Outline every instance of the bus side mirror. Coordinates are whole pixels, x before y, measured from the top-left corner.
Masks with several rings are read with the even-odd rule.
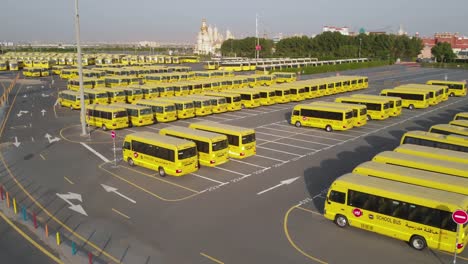
[[[331,203],[329,199],[327,195],[326,200],[326,201],[328,204],[332,204]]]

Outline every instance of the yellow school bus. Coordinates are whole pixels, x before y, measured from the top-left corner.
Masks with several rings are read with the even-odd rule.
[[[455,246],[457,239],[457,225],[452,219],[452,213],[457,209],[468,210],[468,196],[450,192],[374,177],[369,177],[350,173],[337,178],[330,186],[326,199],[324,211],[325,218],[333,221],[340,227],[352,226],[408,242],[414,249],[421,250],[427,247],[443,251],[454,252],[456,247],[460,254],[468,241],[468,229],[467,225],[462,226],[458,240],[459,244]]]
[[[213,113],[212,108],[212,103],[210,99],[206,97],[201,96],[197,96],[191,95],[192,96],[181,97],[177,97],[180,98],[185,99],[193,101],[195,110],[195,116],[205,116],[209,115]]]
[[[355,97],[339,97],[335,99],[335,102],[344,103],[361,104],[366,105],[367,108],[368,120],[384,120],[388,118],[390,110],[388,100],[382,99],[359,98]]]
[[[464,81],[453,81],[435,80],[430,80],[426,82],[426,84],[433,85],[439,85],[448,86],[449,90],[449,96],[466,96],[467,92],[466,82]]]
[[[144,99],[154,99],[160,97],[160,87],[156,85],[152,84],[144,84],[146,85],[137,86],[140,90],[141,89],[143,96]],[[131,86],[131,87],[135,87],[136,86]]]
[[[227,90],[223,92],[230,93],[239,94],[241,97],[241,107],[244,108],[255,108],[260,106],[260,96],[259,92],[257,92],[249,88],[242,88],[244,89]]]
[[[443,190],[464,195],[468,195],[468,180],[461,177],[454,176],[417,169],[375,162],[369,161],[371,162],[364,162],[355,168],[352,173],[362,175],[381,178],[417,185],[434,189]]]
[[[290,100],[295,102],[299,102],[305,100],[307,96],[306,90],[305,89],[302,85],[288,84],[288,86],[290,90]]]
[[[364,105],[353,104],[339,103],[333,102],[319,101],[315,101],[309,104],[315,105],[333,107],[338,108],[351,109],[353,113],[353,126],[355,127],[359,127],[364,125],[367,124],[367,107]]]
[[[426,157],[417,156],[401,153],[390,151],[384,151],[375,156],[372,160],[376,162],[390,164],[412,168],[435,172],[442,173],[455,176],[468,178],[468,165],[461,163],[443,160],[434,159]]]
[[[425,91],[410,90],[394,89],[384,89],[380,91],[380,95],[385,96],[398,97],[402,99],[402,106],[411,110],[415,108],[423,109],[429,107],[429,92]]]
[[[117,89],[123,89],[126,95],[127,103],[133,103],[133,102],[144,98],[143,89],[142,89],[139,87],[131,86],[127,86],[129,87],[123,87],[121,88],[117,87]]]
[[[190,141],[156,134],[148,132],[138,132],[127,135],[124,140],[123,147],[123,160],[127,162],[130,166],[141,166],[149,169],[158,171],[159,175],[164,178],[166,175],[177,176],[182,176],[197,171],[198,169],[197,151],[195,143]]]
[[[49,76],[49,70],[41,68],[32,67],[30,68],[24,68],[23,73],[24,77],[42,77]]]
[[[97,88],[93,90],[107,92],[110,104],[115,103],[126,103],[126,95],[124,90],[115,88]]]
[[[191,93],[190,88],[192,87],[185,82],[175,82],[177,83],[173,83],[172,86],[174,90],[174,96],[186,96],[190,94]]]
[[[70,90],[75,91],[79,91],[80,87],[79,83],[79,79],[69,79],[67,82],[67,89]],[[94,87],[94,81],[93,79],[89,79],[83,78],[83,87],[87,89],[93,89]]]
[[[416,156],[425,157],[436,159],[443,160],[468,164],[468,153],[456,151],[445,149],[436,148],[425,146],[410,144],[402,144],[393,150],[393,151],[407,154]]]
[[[429,97],[428,101],[430,106],[432,106],[436,105],[442,101],[443,93],[443,89],[441,88],[429,86],[429,87],[421,85],[413,84],[404,84],[406,85],[401,85],[394,88],[395,89],[400,90],[398,89],[409,90],[422,91],[426,91],[429,93]]]
[[[276,83],[288,83],[293,82],[297,80],[297,76],[296,73],[284,72],[274,72],[271,74],[275,76]]]
[[[142,100],[137,100],[132,103],[134,104],[151,107],[154,115],[154,117],[158,123],[162,123],[169,122],[177,120],[177,115],[176,108],[174,103],[164,102],[155,100],[141,99]]]
[[[67,69],[62,69],[60,74],[60,78],[63,79],[70,79],[77,78],[78,76],[78,69],[74,68],[65,68]]]
[[[260,93],[260,104],[263,105],[271,105],[276,104],[276,92],[273,90],[269,88],[265,87],[264,88],[260,87],[255,87],[251,89]]]
[[[155,120],[154,115],[152,111],[152,108],[148,106],[144,106],[133,104],[119,103],[115,103],[111,105],[113,106],[120,107],[126,109],[127,111],[128,116],[129,120],[129,126],[141,126],[150,125],[155,123]]]
[[[159,98],[154,100],[156,100],[166,102],[174,103],[176,107],[177,114],[177,118],[181,119],[185,119],[195,117],[195,109],[193,101],[189,99],[180,98],[174,97],[163,97]]]
[[[455,135],[445,135],[434,133],[427,132],[423,131],[411,131],[404,134],[401,139],[401,144],[414,144],[418,145],[429,146],[437,148],[446,149],[463,152],[468,152],[468,137]]]
[[[84,89],[84,93],[87,94],[90,100],[90,104],[96,104],[105,105],[109,104],[109,96],[107,92],[94,89]]]
[[[290,122],[293,125],[297,127],[306,126],[325,129],[327,132],[331,132],[334,130],[347,130],[352,128],[354,121],[353,114],[353,110],[350,108],[345,109],[341,108],[326,106],[307,104],[297,104],[293,109]]]
[[[212,112],[217,114],[218,113],[223,113],[228,111],[228,104],[226,98],[217,96],[210,96],[205,94],[203,97],[203,95],[197,96],[203,98],[208,98],[211,102]]]
[[[461,112],[457,113],[454,117],[453,120],[468,120],[468,112]]]
[[[58,94],[58,102],[60,106],[64,107],[68,107],[71,109],[81,109],[81,100],[80,93],[75,91],[63,90],[65,91],[60,91]],[[89,98],[87,94],[84,95],[85,105],[91,104]]]
[[[468,120],[452,120],[454,121],[450,121],[449,124],[451,125],[463,127],[468,128]]]
[[[174,95],[174,88],[173,84],[165,83],[159,83],[161,84],[153,85],[153,86],[158,88],[159,93],[159,97],[173,97]]]
[[[383,99],[388,101],[390,111],[389,116],[395,117],[400,115],[402,111],[402,99],[398,97],[386,96],[377,95],[359,94],[352,94],[351,97],[363,98],[378,99]]]
[[[448,124],[437,124],[432,126],[431,126],[428,131],[428,132],[440,134],[445,135],[458,135],[468,137],[468,128],[463,127],[459,126],[456,126]]]
[[[225,135],[228,139],[229,149],[229,157],[239,159],[247,158],[256,154],[256,146],[255,131],[251,129],[235,126],[212,122],[207,121],[205,122],[190,123],[189,127],[195,129],[216,133]]]
[[[319,92],[319,85],[313,82],[309,82],[307,81],[305,82],[296,82],[293,84],[299,85],[299,84],[303,86],[305,90],[305,98],[308,99],[316,98],[321,96]]]
[[[208,92],[203,95],[207,96],[219,98],[223,99],[224,98],[226,103],[226,107],[227,111],[237,111],[242,109],[241,100],[241,98],[239,94],[230,93],[216,92]],[[217,100],[221,105],[222,101]]]
[[[194,142],[196,144],[198,153],[198,160],[200,165],[212,167],[226,163],[229,159],[229,155],[228,140],[226,136],[221,134],[198,130],[195,129],[177,126],[173,126],[164,128],[159,131],[159,134],[187,140]]]
[[[275,99],[277,103],[287,103],[291,102],[291,91],[288,87],[282,86],[272,86],[268,88],[274,90],[276,95]]]
[[[130,85],[130,78],[126,76],[113,76],[111,77],[107,76],[106,75],[105,80],[106,87],[110,88],[115,87],[127,86]]]
[[[129,121],[126,109],[125,108],[108,105],[95,104],[91,104],[86,106],[86,122],[89,126],[93,126],[100,127],[105,131],[109,129],[116,129],[125,128],[129,126]]]
[[[217,70],[219,68],[220,62],[218,61],[208,61],[204,62],[203,68],[206,70]]]

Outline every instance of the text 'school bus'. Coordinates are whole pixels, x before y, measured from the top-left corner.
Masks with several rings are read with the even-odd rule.
[[[232,93],[240,95],[241,99],[241,104],[242,108],[255,108],[260,106],[260,94],[254,90],[250,88],[240,88],[242,89],[228,90],[224,91],[227,93]]]
[[[429,93],[428,101],[430,106],[432,106],[436,105],[440,102],[443,95],[443,89],[437,88],[430,89],[424,88],[419,88],[418,85],[406,84],[408,85],[403,85],[395,87],[394,89],[398,90],[402,89],[403,90],[425,91]]]
[[[64,107],[68,107],[71,109],[81,109],[81,100],[80,93],[75,91],[65,90],[64,91],[60,91],[58,95],[58,99],[59,105]],[[85,105],[91,104],[89,98],[87,94],[84,95],[84,99]]]
[[[125,128],[129,126],[129,121],[127,112],[125,108],[108,105],[95,104],[91,104],[86,106],[86,122],[89,126],[93,126],[100,127],[105,131],[109,129],[114,129]]]
[[[186,119],[190,118],[195,117],[195,109],[193,101],[189,99],[180,98],[176,97],[165,97],[161,98],[158,98],[153,100],[172,103],[176,106],[177,116],[178,119]]]
[[[348,109],[352,109],[353,113],[353,126],[355,127],[359,127],[364,125],[367,124],[367,107],[364,105],[352,104],[340,103],[332,102],[320,101],[316,101],[309,104],[313,105],[326,106],[331,107]]]
[[[388,100],[390,112],[389,115],[393,117],[398,116],[401,114],[402,110],[402,99],[398,97],[384,96],[378,95],[358,94],[354,94],[350,96],[353,97],[362,98],[379,99],[383,99],[381,98]]]
[[[215,92],[208,92],[203,94],[206,96],[208,96],[220,98],[224,98],[226,101],[227,112],[228,111],[236,111],[241,110],[242,106],[241,103],[241,99],[240,95],[236,94],[229,93]]]
[[[273,90],[269,88],[263,87],[255,87],[251,89],[260,93],[260,101],[261,105],[271,105],[276,104],[276,92]]]
[[[207,122],[199,122],[190,124],[189,127],[195,129],[216,133],[222,134],[227,136],[228,140],[229,148],[229,157],[234,158],[241,159],[252,156],[256,154],[256,147],[255,130],[236,126],[227,125],[213,122],[205,121]]]
[[[389,164],[424,170],[433,172],[440,173],[461,177],[468,178],[468,165],[461,163],[449,161],[433,159],[432,158],[422,157],[401,153],[390,151],[383,151],[375,156],[372,160],[376,162]]]
[[[437,148],[423,146],[411,144],[403,144],[394,149],[395,152],[403,153],[416,156],[425,157],[436,159],[443,160],[468,164],[468,153]]]
[[[468,195],[468,179],[439,173],[394,165],[369,161],[361,164],[354,169],[351,173],[387,179],[389,180],[407,183],[421,186],[429,188],[447,191],[464,195]]]
[[[337,178],[330,186],[325,203],[324,214],[325,218],[333,221],[340,227],[352,226],[408,242],[414,249],[421,250],[427,247],[454,253],[456,247],[460,254],[468,241],[468,225],[462,226],[458,236],[457,231],[457,225],[452,219],[452,213],[457,209],[468,210],[468,196],[395,181],[349,173]],[[458,245],[455,246],[458,237]]]
[[[467,92],[467,89],[466,82],[454,81],[434,80],[430,80],[426,82],[426,84],[448,86],[449,90],[449,96],[466,96]]]
[[[291,102],[291,91],[288,87],[278,86],[272,86],[268,88],[271,89],[275,91],[276,95],[275,99],[277,103],[287,103]]]
[[[178,176],[182,176],[194,172],[198,170],[198,162],[197,151],[195,143],[191,141],[161,135],[149,132],[138,132],[126,135],[123,145],[123,159],[131,166],[138,165],[153,170],[157,171],[162,178],[167,175]]]
[[[385,96],[400,97],[402,100],[402,106],[411,110],[415,108],[420,108],[420,109],[429,107],[429,100],[430,94],[426,91],[408,90],[398,89],[383,89],[380,94],[381,95]]]
[[[213,167],[225,163],[229,160],[229,154],[228,141],[226,136],[221,134],[203,131],[185,127],[175,126],[164,128],[159,131],[160,134],[192,141],[196,144],[197,147],[199,164],[204,166],[208,166]]]
[[[106,91],[102,91],[95,89],[84,89],[84,93],[88,95],[91,104],[100,104],[104,105],[109,104],[109,97],[107,92]]]
[[[353,115],[353,110],[350,108],[345,109],[326,106],[321,106],[309,104],[299,104],[294,107],[292,112],[291,119],[291,123],[297,127],[306,126],[325,129],[327,132],[331,132],[334,130],[347,130],[353,127],[354,120]]]
[[[454,117],[453,120],[468,120],[468,112],[461,112],[457,113]]]
[[[468,152],[468,137],[461,136],[455,135],[445,135],[434,133],[427,132],[423,131],[411,131],[404,134],[401,139],[401,144],[412,144],[425,146],[450,150],[464,152]]]
[[[365,98],[347,97],[339,97],[335,99],[335,102],[343,103],[347,103],[362,104],[367,106],[367,113],[370,121],[371,120],[384,120],[388,118],[390,110],[388,101],[386,100],[374,99]]]
[[[177,113],[176,108],[174,103],[158,101],[154,100],[153,100],[144,99],[133,102],[133,104],[151,107],[155,118],[158,123],[162,123],[169,122],[177,120]]]
[[[458,135],[468,137],[468,128],[463,127],[459,126],[456,126],[448,124],[439,124],[431,126],[428,132],[440,134],[445,135]]]
[[[454,121],[450,121],[449,124],[451,125],[458,126],[466,128],[468,128],[468,120],[452,120]]]
[[[148,106],[144,106],[133,104],[120,103],[116,103],[111,105],[114,106],[121,107],[127,110],[127,112],[129,120],[129,126],[141,126],[150,125],[155,123],[155,120],[153,112],[152,113],[152,108]]]

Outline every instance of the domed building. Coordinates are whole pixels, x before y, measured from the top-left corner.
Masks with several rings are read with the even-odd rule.
[[[200,31],[197,36],[197,43],[194,49],[195,53],[203,55],[206,54],[214,54],[220,49],[222,44],[224,40],[224,36],[219,32],[217,27],[212,27],[211,25],[207,25],[206,19],[202,19],[202,24],[200,28]],[[227,29],[226,35],[226,39],[235,39],[231,32]]]

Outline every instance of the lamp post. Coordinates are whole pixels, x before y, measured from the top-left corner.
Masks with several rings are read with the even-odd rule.
[[[361,58],[361,52],[362,38],[359,38],[359,53],[358,57]]]
[[[85,120],[86,116],[85,115],[85,103],[84,96],[83,79],[82,58],[81,56],[80,37],[79,12],[78,5],[78,0],[75,0],[75,32],[76,36],[77,58],[78,66],[79,80],[80,98],[81,108],[80,115],[81,125],[82,131],[81,136],[86,136],[87,134]]]

